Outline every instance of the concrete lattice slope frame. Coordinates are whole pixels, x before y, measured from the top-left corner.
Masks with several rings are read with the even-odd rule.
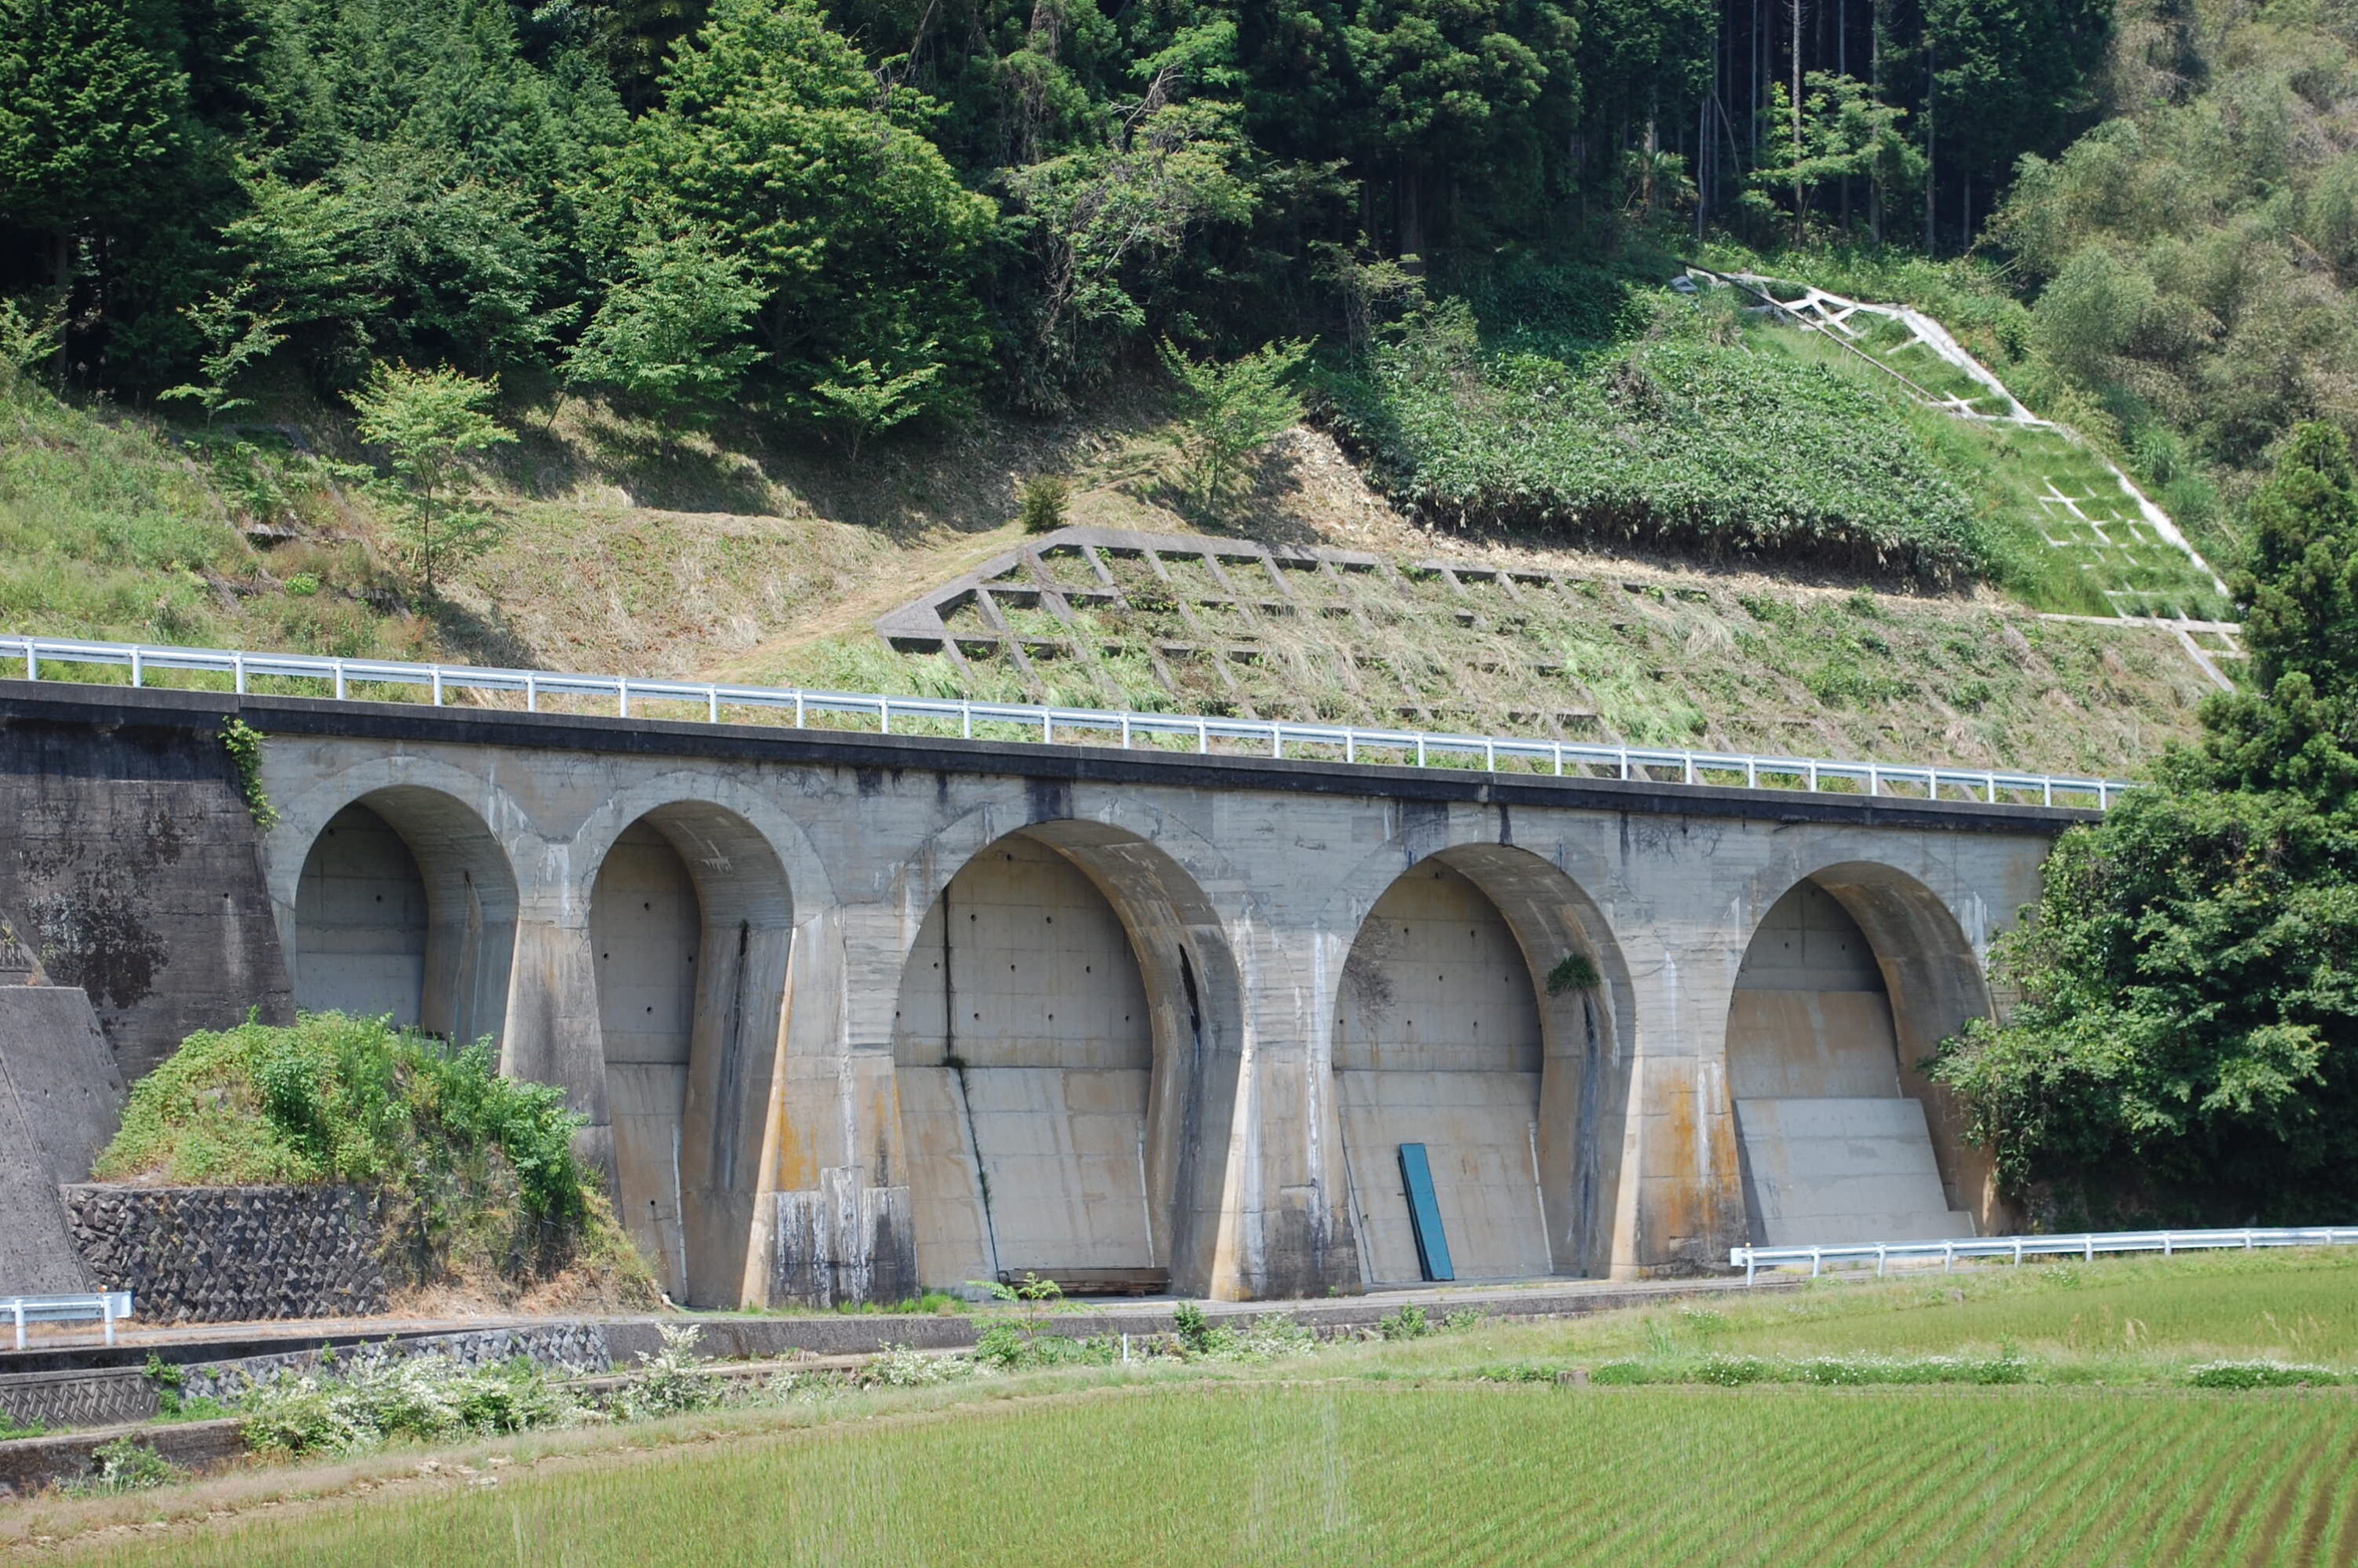
[[[341,799],[312,798],[301,803],[306,824],[282,823],[280,833],[308,830],[295,885],[273,890],[293,973],[305,973],[307,935],[317,947],[326,933],[325,913],[318,907],[340,849],[329,830],[337,823],[362,829],[373,820],[395,836],[409,857],[424,895],[422,961],[416,1016],[395,1018],[457,1043],[503,1039],[518,910],[517,881],[507,856],[477,811],[458,797],[430,786],[404,784],[365,789]],[[341,1004],[331,979],[321,989],[306,986],[305,1004],[323,1008]]]
[[[1066,1108],[1050,1141],[1074,1171],[1098,1166],[1113,1178],[1122,1151],[1097,1146],[1121,1125],[1134,1126],[1136,1187],[1113,1202],[1141,1204],[1144,1246],[1138,1258],[1107,1261],[1111,1272],[1167,1271],[1173,1290],[1209,1295],[1235,1268],[1228,1238],[1228,1153],[1243,1034],[1242,989],[1223,922],[1194,879],[1164,850],[1131,831],[1096,822],[1051,817],[982,844],[944,874],[903,970],[895,1044],[903,1163],[913,1184],[934,1180],[959,1163],[968,1195],[930,1191],[912,1194],[919,1236],[920,1270],[942,1271],[942,1258],[973,1256],[1000,1270],[1051,1271],[1056,1260],[1001,1254],[995,1227],[1016,1228],[1037,1217],[1006,1214],[1022,1194],[988,1191],[986,1151],[966,1069],[942,1073],[939,1085],[919,1082],[961,1051],[954,1029],[942,1037],[936,1013],[950,1014],[957,970],[945,981],[940,942],[945,910],[979,919],[980,910],[957,910],[953,890],[967,869],[987,866],[993,853],[1015,860],[1044,852],[1085,879],[1093,900],[1063,899],[1067,920],[1088,917],[1087,903],[1100,900],[1134,968],[1148,1054],[1142,1101],[1133,1114],[1125,1073],[1094,1072],[1104,1083],[1069,1092],[1085,1096],[1113,1088],[1108,1104]],[[1060,947],[1042,952],[1014,983],[1027,989],[1044,973],[1043,1015],[1065,997],[1079,1007],[1104,976],[1064,973],[1092,943],[1059,938]],[[1034,1194],[1046,1207],[1073,1203],[1083,1194]],[[993,916],[1012,925],[1022,918],[1003,906]],[[1120,1235],[1127,1215],[1109,1217],[1108,1230]],[[1056,1169],[1054,1157],[1031,1161],[1036,1171]],[[925,1285],[957,1285],[961,1281],[926,1276]],[[961,1023],[976,1023],[970,994]],[[969,1220],[957,1211],[979,1206]]]
[[[617,1124],[615,1171],[618,1207],[633,1219],[652,1196],[657,1205],[655,1263],[688,1305],[734,1307],[747,1298],[749,1254],[760,1194],[763,1137],[771,1108],[794,931],[794,903],[785,867],[766,838],[736,812],[703,800],[676,800],[644,812],[605,848],[591,894],[591,929],[602,936],[652,949],[681,936],[633,925],[626,910],[600,915],[600,893],[611,905],[629,889],[603,874],[618,851],[659,869],[661,857],[647,854],[642,827],[662,841],[692,889],[694,935],[686,979],[687,1018],[676,1082],[661,1086],[678,1096],[675,1135],[668,1148],[642,1149],[620,1132],[625,1108],[612,1074],[617,1040],[607,1038],[608,1100]],[[601,1035],[611,1030],[623,1011],[600,964]],[[662,1200],[676,1206],[669,1225],[660,1224]],[[650,1107],[649,1130],[672,1108]],[[645,1005],[660,1009],[667,999],[649,996]]]

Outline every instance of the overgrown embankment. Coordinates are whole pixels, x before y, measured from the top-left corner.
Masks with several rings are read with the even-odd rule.
[[[389,1275],[414,1287],[453,1286],[508,1302],[541,1291],[571,1302],[648,1305],[656,1300],[650,1274],[615,1222],[596,1174],[575,1158],[569,1141],[580,1119],[563,1108],[561,1090],[500,1076],[488,1043],[456,1048],[386,1022],[324,1012],[283,1028],[252,1022],[233,1030],[194,1033],[173,1056],[133,1087],[118,1134],[94,1166],[98,1180],[215,1186],[344,1184],[373,1188],[381,1196],[383,1253]]]

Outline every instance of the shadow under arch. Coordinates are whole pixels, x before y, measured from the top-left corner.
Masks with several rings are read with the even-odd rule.
[[[1144,1284],[1163,1275],[1181,1293],[1210,1294],[1228,1264],[1221,1255],[1228,1141],[1246,1015],[1238,965],[1213,903],[1172,855],[1135,832],[1102,823],[1057,817],[1013,829],[973,851],[931,901],[903,968],[893,1028],[896,1073],[920,1283],[952,1286],[982,1272],[1052,1276],[1089,1288]]]
[[[590,922],[609,1108],[614,1128],[616,1207],[675,1297],[694,1306],[732,1307],[760,1293],[747,1276],[760,1187],[763,1139],[773,1095],[793,939],[794,901],[785,866],[767,837],[736,812],[703,800],[677,799],[647,809],[606,846],[590,887]]]
[[[1623,1132],[1632,1055],[1632,991],[1626,964],[1600,907],[1562,867],[1527,849],[1496,843],[1465,843],[1434,852],[1394,876],[1360,921],[1339,980],[1331,1064],[1337,1080],[1336,1114],[1364,1277],[1370,1285],[1414,1278],[1406,1204],[1394,1163],[1400,1142],[1440,1144],[1452,1170],[1435,1173],[1436,1193],[1451,1181],[1461,1189],[1442,1200],[1445,1230],[1456,1229],[1478,1271],[1605,1276],[1616,1269]],[[1495,1038],[1478,1043],[1486,1019]]]
[[[477,811],[443,790],[397,784],[363,792],[330,815],[308,848],[297,883],[294,903],[294,984],[298,1008],[381,1014],[461,1044],[503,1036],[517,920],[518,885],[507,856]]]
[[[2009,1218],[1997,1195],[1994,1166],[1987,1153],[1966,1141],[1963,1114],[1946,1091],[1925,1076],[1922,1067],[1942,1040],[1954,1035],[1974,1017],[1994,1017],[1994,1000],[1975,946],[1950,903],[1922,880],[1901,867],[1855,859],[1833,862],[1795,874],[1779,887],[1764,888],[1733,1000],[1727,1057],[1731,1099],[1742,1098],[1748,1076],[1763,1076],[1747,1056],[1766,1056],[1769,1046],[1739,1034],[1738,1013],[1772,957],[1765,949],[1783,913],[1805,940],[1812,936],[1806,915],[1798,914],[1811,889],[1821,890],[1841,913],[1834,929],[1819,934],[1832,942],[1844,921],[1866,941],[1888,1017],[1889,1062],[1883,1063],[1872,1020],[1865,1029],[1846,1025],[1822,1006],[1790,1027],[1815,1029],[1818,1038],[1798,1043],[1813,1055],[1831,1087],[1861,1087],[1844,1077],[1844,1053],[1888,1067],[1892,1087],[1866,1097],[1912,1099],[1921,1105],[1945,1215],[1970,1216],[1971,1228],[1987,1235],[2006,1228]],[[1749,1152],[1746,1154],[1747,1203],[1757,1237],[1761,1224],[1761,1196]],[[1792,984],[1805,991],[1819,982],[1811,978],[1841,959],[1812,953]],[[1833,1241],[1905,1238],[1828,1236],[1806,1239]],[[1807,1077],[1786,1087],[1810,1088]]]

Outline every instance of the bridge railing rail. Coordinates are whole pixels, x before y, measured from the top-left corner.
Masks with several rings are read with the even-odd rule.
[[[1944,1272],[1961,1259],[1998,1258],[2018,1265],[2033,1257],[2075,1257],[2091,1261],[2099,1254],[2158,1251],[2166,1256],[2183,1251],[2358,1244],[2358,1227],[2183,1229],[2041,1235],[1808,1246],[1744,1246],[1730,1249],[1730,1266],[1745,1269],[1747,1284],[1754,1281],[1760,1269],[1809,1265],[1813,1279],[1829,1264],[1874,1262],[1880,1276],[1892,1262],[1942,1262]]]
[[[610,701],[617,717],[690,717],[719,724],[725,714],[751,709],[789,716],[796,728],[836,718],[871,721],[880,733],[954,727],[961,738],[977,738],[979,727],[994,727],[1036,743],[1170,747],[1210,755],[1217,746],[1279,758],[1307,752],[1352,763],[1384,763],[1537,772],[1560,776],[1832,793],[2107,808],[2130,784],[2096,777],[1474,735],[1210,716],[1098,709],[423,663],[19,636],[0,637],[0,660],[19,661],[28,680],[59,665],[124,668],[135,687],[157,671],[194,672],[226,676],[240,694],[257,679],[317,683],[333,698],[348,699],[356,688],[416,690],[438,707],[459,693],[521,695],[526,711],[540,711],[546,698]],[[657,703],[672,711],[648,714]]]

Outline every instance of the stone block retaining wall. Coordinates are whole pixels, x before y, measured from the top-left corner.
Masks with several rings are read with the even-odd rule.
[[[62,1187],[72,1238],[103,1288],[133,1292],[136,1319],[141,1323],[224,1322],[362,1315],[385,1311],[388,1286],[378,1251],[380,1233],[375,1195],[360,1188],[235,1187],[153,1187],[91,1184]]]

